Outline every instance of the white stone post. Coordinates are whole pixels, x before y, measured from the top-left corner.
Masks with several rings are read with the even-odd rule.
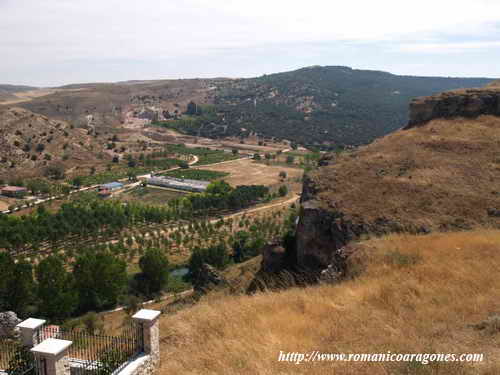
[[[158,366],[160,359],[159,330],[159,317],[161,313],[160,311],[152,310],[142,309],[133,316],[132,318],[139,323],[142,327],[143,343],[143,347],[144,353],[150,355],[153,363],[156,366]]]
[[[21,339],[23,346],[31,348],[38,344],[40,339],[39,334],[40,328],[47,322],[44,320],[30,318],[15,326],[20,329],[21,335]]]
[[[62,340],[51,338],[45,340],[30,350],[34,353],[37,365],[41,367],[41,370],[44,375],[70,375],[70,366],[67,354],[68,348],[72,345],[72,341]]]

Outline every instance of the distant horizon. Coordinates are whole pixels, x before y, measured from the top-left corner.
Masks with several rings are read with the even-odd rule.
[[[192,80],[201,79],[205,80],[216,79],[249,79],[261,77],[266,75],[270,75],[291,72],[309,68],[319,67],[323,68],[332,67],[345,67],[354,70],[381,72],[388,73],[393,75],[405,77],[428,78],[439,78],[462,79],[483,79],[496,80],[500,79],[499,77],[477,76],[450,76],[428,75],[406,74],[398,74],[390,71],[378,69],[364,69],[343,65],[311,65],[289,70],[273,72],[268,72],[257,75],[247,76],[208,76],[204,77],[200,76],[186,77],[171,77],[135,79],[112,81],[92,81],[70,82],[66,82],[54,85],[46,86],[39,86],[31,83],[9,82],[0,81],[0,85],[25,86],[41,89],[59,88],[64,86],[73,85],[104,84],[116,84],[132,82],[146,82],[157,81],[180,80]]]

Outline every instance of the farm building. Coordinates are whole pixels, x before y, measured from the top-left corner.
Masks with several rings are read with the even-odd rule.
[[[147,180],[147,183],[150,185],[163,187],[180,190],[195,192],[204,192],[207,188],[207,186],[211,183],[207,181],[192,180],[188,179],[181,179],[170,177],[154,177]]]
[[[105,184],[99,186],[98,190],[101,191],[113,191],[121,189],[124,187],[124,184],[117,182],[113,182]]]
[[[8,186],[1,188],[1,194],[5,196],[18,198],[22,197],[27,194],[28,190],[24,187],[12,186]]]

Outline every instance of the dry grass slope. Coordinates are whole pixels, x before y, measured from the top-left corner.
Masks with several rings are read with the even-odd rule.
[[[468,229],[481,225],[499,227],[500,219],[488,216],[488,208],[500,208],[500,117],[483,116],[477,119],[434,120],[422,127],[398,131],[354,152],[341,155],[335,164],[320,169],[311,176],[318,190],[317,199],[329,210],[335,210],[343,213],[355,222],[373,223],[377,218],[385,218],[399,223],[405,228],[425,226],[433,230]]]
[[[358,277],[338,285],[291,289],[280,293],[265,293],[252,296],[228,297],[209,297],[198,305],[174,315],[163,317],[161,321],[162,363],[160,374],[301,374],[412,375],[451,375],[470,374],[491,375],[500,373],[500,333],[486,323],[481,330],[472,326],[485,320],[492,314],[500,312],[500,230],[483,230],[464,233],[443,233],[426,236],[395,235],[360,243],[358,252],[351,260],[353,269],[358,270]],[[311,363],[298,365],[276,361],[280,351],[307,352],[314,350],[329,353],[384,353],[388,351],[404,353],[484,353],[486,360],[478,364],[454,363],[438,363],[423,365],[416,363]]]
[[[88,135],[85,129],[71,127],[67,122],[50,119],[22,108],[7,108],[0,108],[0,176],[9,179],[41,174],[45,166],[54,162],[62,163],[68,168],[75,166],[82,166],[98,162],[97,155],[104,147],[93,137]]]

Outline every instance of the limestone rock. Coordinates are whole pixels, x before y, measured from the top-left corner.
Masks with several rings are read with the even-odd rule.
[[[423,125],[433,119],[440,118],[467,117],[475,118],[481,115],[493,115],[500,116],[500,89],[492,87],[484,89],[472,89],[447,92],[433,96],[414,99],[410,104],[409,122],[405,129],[409,129],[415,127]]]
[[[0,337],[16,337],[18,334],[18,330],[15,326],[22,322],[17,316],[15,312],[8,311],[0,313]]]
[[[224,276],[216,269],[212,266],[206,263],[203,263],[201,271],[199,277],[195,280],[194,285],[194,289],[197,291],[205,291],[209,289],[213,289],[219,287],[227,286],[228,283]]]

